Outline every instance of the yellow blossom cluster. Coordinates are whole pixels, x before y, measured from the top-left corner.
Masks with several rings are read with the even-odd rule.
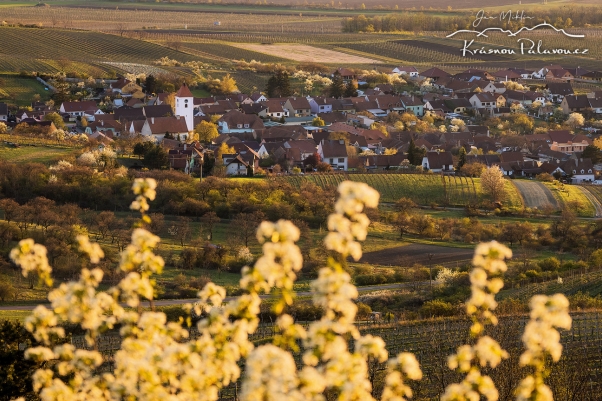
[[[503,359],[508,358],[508,353],[502,349],[498,342],[492,338],[483,334],[486,324],[497,325],[498,321],[493,312],[497,306],[495,296],[503,286],[503,280],[499,277],[495,277],[508,270],[504,259],[512,257],[511,250],[497,242],[493,241],[488,243],[482,243],[477,246],[473,260],[474,267],[470,273],[471,291],[471,296],[466,304],[467,313],[472,319],[473,323],[470,329],[471,336],[476,338],[476,343],[472,345],[464,345],[458,348],[456,353],[448,357],[448,368],[467,374],[461,382],[450,384],[441,398],[442,401],[477,401],[484,397],[489,401],[497,401],[499,396],[498,391],[490,377],[481,373],[480,369],[488,365],[492,368],[497,367]]]
[[[569,330],[573,322],[568,312],[569,303],[566,297],[560,293],[552,296],[536,295],[530,300],[530,320],[526,326],[522,339],[526,349],[520,358],[520,366],[528,366],[533,369],[533,373],[522,380],[517,389],[517,401],[524,401],[531,400],[550,401],[554,399],[549,387],[544,383],[546,355],[549,355],[554,362],[558,362],[562,353],[562,346],[560,342],[560,335],[556,328]]]
[[[48,286],[52,286],[53,282],[51,276],[52,269],[49,264],[47,257],[47,251],[45,247],[39,244],[34,243],[33,239],[24,239],[19,242],[18,247],[13,249],[10,253],[10,258],[15,264],[21,268],[23,276],[26,277],[31,273],[37,273],[41,281],[42,281]]]
[[[238,380],[242,381],[240,397],[241,401],[326,401],[326,394],[336,394],[338,400],[374,400],[367,361],[387,362],[387,373],[381,399],[385,401],[404,401],[413,396],[409,380],[422,380],[422,372],[415,355],[403,352],[390,360],[383,339],[370,335],[361,335],[355,325],[357,291],[349,275],[333,256],[311,285],[313,303],[324,311],[322,318],[311,323],[307,331],[283,310],[294,301],[293,284],[304,262],[296,243],[301,233],[290,221],[281,220],[276,222],[263,222],[256,233],[264,251],[253,267],[244,267],[240,284],[245,291],[243,295],[228,300],[224,287],[209,283],[198,294],[198,304],[185,306],[201,317],[197,324],[199,336],[190,340],[188,330],[180,323],[168,323],[164,312],[143,312],[140,306],[141,299],[153,300],[155,289],[153,275],[162,273],[164,261],[153,252],[160,238],[141,228],[134,228],[130,244],[121,252],[119,269],[127,274],[120,283],[106,291],[98,291],[104,273],[99,269],[83,269],[78,281],[63,284],[49,292],[50,308],[38,306],[24,324],[42,345],[26,351],[27,358],[50,362],[33,374],[33,385],[43,401],[193,400],[216,401],[222,388]],[[473,345],[462,346],[448,360],[449,367],[466,374],[464,380],[447,388],[441,400],[497,400],[497,390],[489,377],[481,374],[479,367],[497,367],[507,355],[495,340],[482,334],[486,325],[498,323],[492,312],[496,306],[494,296],[504,285],[498,275],[507,270],[504,260],[512,255],[508,249],[494,242],[478,245],[473,262],[476,268],[470,274],[472,293],[466,309],[473,320],[471,332],[476,341]],[[543,384],[542,373],[545,354],[557,361],[562,350],[556,328],[570,328],[566,299],[556,296],[533,298],[531,320],[523,338],[527,349],[521,358],[521,364],[534,367],[536,373],[520,383],[519,400],[527,400],[533,394],[545,394],[549,389]],[[335,213],[328,218],[329,233],[325,239],[326,248],[338,253],[341,261],[350,256],[357,260],[362,256],[360,242],[366,238],[369,221],[363,209],[377,207],[379,194],[365,184],[346,182],[340,184]],[[98,335],[119,325],[122,343],[115,355],[111,372],[99,373],[104,358],[97,350],[79,350],[68,344],[55,345],[56,340],[66,335],[61,325],[67,322],[81,326],[90,345],[94,346]],[[45,247],[24,239],[10,255],[26,274],[35,272],[50,286],[52,282]],[[262,292],[269,293],[276,299],[277,331],[271,343],[255,347],[249,338],[258,328]],[[136,179],[132,188],[137,197],[130,207],[141,212],[143,221],[148,223],[149,200],[155,199],[157,183],[151,179]],[[104,257],[102,249],[85,236],[77,236],[80,249],[94,264]],[[302,353],[300,369],[290,351]],[[137,312],[125,309],[120,302],[139,308]],[[245,372],[243,377],[241,365],[244,360]]]

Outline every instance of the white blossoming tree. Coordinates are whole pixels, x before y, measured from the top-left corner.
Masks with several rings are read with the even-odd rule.
[[[367,361],[388,362],[381,401],[403,401],[413,396],[408,380],[421,380],[422,372],[414,355],[406,352],[390,358],[382,338],[361,334],[354,324],[357,308],[354,300],[358,295],[349,275],[337,260],[360,259],[362,255],[360,242],[366,239],[369,222],[363,208],[378,206],[379,193],[367,185],[346,181],[339,185],[340,196],[328,221],[329,232],[325,239],[325,247],[334,253],[311,286],[313,303],[324,311],[322,318],[311,323],[307,331],[283,311],[294,302],[293,284],[302,266],[301,252],[295,243],[300,237],[300,230],[289,221],[263,222],[256,231],[264,253],[252,267],[244,267],[240,284],[245,294],[226,302],[224,288],[209,282],[199,294],[199,303],[186,307],[203,318],[197,324],[199,337],[189,340],[187,330],[178,323],[167,323],[165,314],[153,311],[142,312],[141,301],[154,302],[154,278],[164,267],[164,260],[152,252],[160,238],[141,228],[134,228],[131,242],[121,254],[119,268],[127,275],[120,283],[106,291],[97,290],[104,273],[99,269],[83,269],[79,281],[62,284],[49,293],[50,308],[39,305],[26,320],[25,326],[42,345],[26,350],[26,357],[39,361],[53,361],[33,375],[34,387],[43,401],[88,400],[217,400],[221,389],[238,380],[242,380],[240,399],[244,401],[325,401],[325,394],[335,395],[338,400],[374,400]],[[459,348],[457,353],[449,358],[449,367],[467,374],[462,383],[449,385],[442,400],[478,400],[482,394],[490,401],[497,400],[497,390],[489,377],[481,374],[478,365],[496,367],[507,355],[495,340],[483,334],[486,326],[496,324],[494,295],[504,286],[499,275],[507,269],[504,259],[512,255],[507,248],[495,242],[478,246],[474,260],[475,268],[471,274],[472,296],[467,304],[467,312],[472,319],[471,334],[477,342]],[[531,400],[550,392],[543,382],[546,354],[557,360],[562,352],[556,327],[570,329],[566,298],[559,296],[533,298],[531,318],[523,339],[527,348],[520,362],[534,371],[519,386],[518,400]],[[9,254],[26,276],[34,271],[46,285],[52,286],[52,272],[44,247],[27,238]],[[249,339],[259,325],[260,292],[272,295],[277,331],[271,343],[255,347]],[[118,326],[123,341],[115,354],[112,373],[97,372],[104,359],[96,348],[98,335]],[[136,198],[130,207],[141,212],[141,222],[149,223],[149,202],[155,198],[156,181],[150,179],[136,179],[133,188]],[[71,344],[54,345],[56,340],[66,335],[61,325],[67,323],[80,325],[92,350],[77,349]],[[105,256],[99,245],[80,234],[77,238],[81,251],[87,254],[94,265]],[[301,361],[294,361],[293,352],[301,352]]]

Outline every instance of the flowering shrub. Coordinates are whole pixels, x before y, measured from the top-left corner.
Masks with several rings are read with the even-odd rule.
[[[177,323],[167,323],[165,313],[141,312],[140,303],[144,299],[152,303],[155,293],[154,275],[161,273],[165,261],[152,252],[160,238],[139,227],[134,229],[131,242],[121,254],[120,269],[128,274],[119,284],[106,291],[97,291],[104,274],[100,269],[83,269],[79,281],[60,285],[49,293],[50,308],[39,305],[26,320],[25,326],[43,346],[27,349],[26,358],[51,362],[33,375],[34,388],[43,400],[216,400],[220,389],[242,378],[240,399],[244,401],[289,400],[326,400],[325,394],[333,394],[340,400],[374,400],[367,361],[388,362],[381,399],[385,401],[402,401],[413,396],[409,380],[422,380],[422,371],[414,355],[406,352],[390,358],[381,338],[360,333],[355,326],[357,290],[340,262],[348,257],[358,260],[363,256],[360,242],[366,239],[369,221],[363,209],[378,206],[379,194],[367,184],[346,182],[340,184],[334,213],[329,216],[325,247],[334,253],[311,286],[313,303],[324,311],[322,318],[311,323],[306,331],[283,310],[294,301],[293,284],[302,266],[302,255],[295,242],[299,240],[300,230],[289,221],[263,222],[256,231],[263,252],[254,265],[243,269],[240,284],[245,294],[226,302],[226,290],[210,282],[199,293],[199,302],[186,308],[203,318],[197,324],[199,337],[189,340],[187,330]],[[512,255],[509,249],[494,242],[478,245],[473,262],[476,268],[470,274],[472,295],[465,307],[473,322],[470,332],[476,343],[460,347],[449,359],[449,367],[466,374],[464,380],[447,388],[442,400],[497,400],[499,394],[490,378],[481,374],[479,367],[495,367],[508,355],[495,340],[483,334],[487,325],[497,325],[495,295],[504,285],[499,275],[507,269],[504,260]],[[553,298],[535,297],[532,302],[531,320],[523,338],[526,348],[520,364],[532,367],[533,373],[523,380],[518,391],[518,400],[549,400],[549,390],[543,383],[547,353],[557,362],[561,352],[557,328],[570,329],[566,297],[556,294]],[[45,247],[30,240],[22,240],[9,256],[26,274],[35,272],[47,286],[53,285]],[[258,327],[261,298],[259,292],[272,293],[277,332],[271,343],[255,347],[248,338]],[[114,367],[111,373],[99,373],[103,360],[95,345],[100,334],[118,326],[123,340],[114,357]],[[136,198],[130,207],[141,212],[141,224],[148,221],[149,202],[155,198],[156,181],[150,179],[136,179],[133,188]],[[53,345],[56,340],[65,336],[63,323],[80,324],[93,350],[76,349],[72,344]],[[104,257],[102,249],[85,236],[78,236],[79,247],[95,265]],[[301,353],[301,362],[295,362],[292,352]],[[244,378],[240,363],[245,360]]]

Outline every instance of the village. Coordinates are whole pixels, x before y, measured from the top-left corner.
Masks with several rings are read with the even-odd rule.
[[[9,128],[40,127],[48,136],[58,129],[48,114],[57,113],[65,124],[65,135],[83,135],[103,146],[113,147],[115,140],[136,137],[161,145],[169,154],[169,168],[199,174],[205,155],[223,147],[220,155],[227,176],[247,176],[266,171],[285,174],[306,172],[395,170],[455,174],[464,164],[479,163],[486,167],[497,166],[509,177],[532,177],[547,173],[574,183],[595,182],[597,172],[602,169],[586,150],[594,142],[597,129],[596,116],[602,114],[602,91],[575,91],[572,85],[602,81],[602,72],[563,68],[559,65],[549,65],[537,70],[512,68],[491,72],[472,68],[453,75],[435,67],[421,71],[411,66],[398,66],[387,73],[390,77],[414,84],[415,90],[399,93],[393,84],[369,84],[353,69],[339,68],[329,76],[345,85],[347,90],[339,96],[303,96],[271,97],[259,92],[249,94],[237,93],[196,98],[185,83],[174,93],[146,93],[142,82],[133,82],[123,77],[109,83],[99,98],[111,99],[111,111],[102,111],[96,100],[65,101],[58,105],[47,102],[33,102],[31,107],[10,111],[6,104],[0,103],[0,118]],[[202,141],[196,132],[201,122],[218,130]],[[460,147],[465,155],[459,163]]]

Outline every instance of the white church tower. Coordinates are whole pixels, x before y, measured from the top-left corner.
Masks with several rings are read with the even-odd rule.
[[[186,121],[187,128],[189,132],[194,130],[194,99],[193,95],[185,83],[181,87],[177,92],[175,96],[175,115],[180,117],[184,117]]]

